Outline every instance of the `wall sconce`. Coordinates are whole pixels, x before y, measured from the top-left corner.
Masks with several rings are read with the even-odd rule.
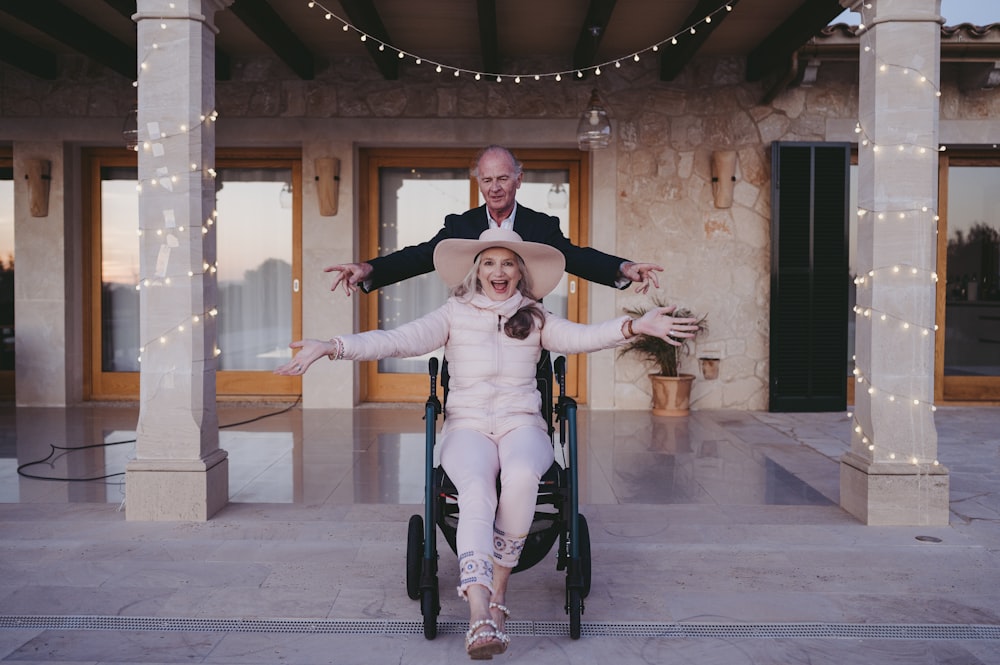
[[[594,89],[586,109],[583,113],[578,124],[577,134],[579,149],[589,151],[605,148],[610,144],[611,126],[606,109],[602,105],[597,90]]]
[[[726,151],[714,151],[711,156],[712,187],[714,199],[715,208],[731,208],[733,201],[733,194],[735,182],[736,152],[730,150]]]
[[[720,358],[715,355],[705,355],[698,358],[703,378],[706,380],[716,380],[719,376],[719,370]]]
[[[340,160],[336,158],[316,158],[315,162],[317,191],[320,215],[325,216],[332,216],[337,214],[338,209],[339,187]]]
[[[26,159],[25,163],[26,171],[25,177],[29,191],[29,204],[31,217],[48,217],[48,206],[51,178],[51,161],[42,159]]]

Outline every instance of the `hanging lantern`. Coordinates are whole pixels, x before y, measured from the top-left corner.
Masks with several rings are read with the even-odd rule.
[[[577,135],[580,150],[590,151],[605,148],[609,145],[611,134],[611,126],[606,109],[602,105],[596,89],[594,89],[586,109],[583,113],[578,124]]]

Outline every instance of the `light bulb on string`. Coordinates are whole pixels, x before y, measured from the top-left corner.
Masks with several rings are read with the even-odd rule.
[[[472,74],[478,74],[477,81],[485,77],[501,82],[505,76],[514,79],[523,78],[533,78],[537,81],[550,78],[558,82],[562,80],[562,76],[574,75],[581,79],[588,71],[599,75],[601,69],[614,64],[617,69],[621,66],[620,58],[600,63],[582,70],[569,70],[546,72],[517,72],[505,75],[495,72],[464,70]],[[659,47],[667,43],[675,46],[678,42],[678,37],[686,33],[693,35],[697,33],[697,26],[701,24],[711,24],[716,14],[731,11],[738,0],[732,0],[720,4],[718,8],[706,14],[703,18],[671,35],[629,55],[634,62],[640,62],[641,54],[646,51],[659,52]],[[390,50],[395,51],[399,59],[413,58],[416,64],[426,61],[434,65],[437,73],[441,73],[447,69],[452,69],[455,77],[460,76],[460,68],[455,67],[404,51],[388,43],[380,41],[379,50]],[[352,30],[356,32],[362,42],[366,41],[369,35],[335,13],[318,0],[309,0],[306,5],[310,9],[319,9],[327,20],[337,19],[340,23],[343,31],[348,32]]]

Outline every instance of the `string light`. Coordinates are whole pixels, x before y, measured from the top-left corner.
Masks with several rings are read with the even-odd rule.
[[[861,424],[856,418],[852,418],[853,430],[866,450],[871,453],[876,462],[881,455],[883,461],[896,461],[897,453],[893,451],[887,451],[879,447],[875,442],[865,431]],[[900,408],[921,409],[928,410],[932,412],[936,410],[933,404],[916,400],[908,403],[891,394],[882,395],[888,402],[898,404]],[[922,459],[915,454],[908,456],[909,463],[915,466],[925,466],[936,467],[940,465],[939,459]]]
[[[153,277],[141,276],[135,287],[137,291],[169,287],[185,276],[189,281],[208,275],[214,277],[218,269],[217,263],[203,263],[201,273],[188,269],[183,275],[167,273],[168,258],[171,250],[181,245],[179,237],[192,231],[186,227],[175,223],[174,210],[162,210],[163,226],[154,230],[154,236],[160,243]],[[199,115],[197,122],[179,122],[175,128],[165,128],[158,122],[148,122],[141,129],[146,135],[140,146],[148,156],[157,160],[167,156],[166,144],[173,139],[189,135],[196,131],[210,127],[218,120],[218,110],[212,109]],[[191,177],[198,175],[204,179],[216,179],[217,173],[213,166],[192,162],[182,173],[174,173],[165,166],[155,167],[153,176],[137,180],[136,190],[143,193],[145,187],[158,188],[173,192],[175,187],[182,187],[189,182]],[[218,316],[218,309],[214,306],[207,310],[194,313],[172,327],[153,335],[156,345],[163,347],[192,330],[199,325]],[[210,232],[218,215],[217,210],[213,210],[210,216],[198,227],[203,237]],[[146,54],[139,68],[140,77],[148,75],[151,68],[147,60],[151,53]],[[146,350],[151,344],[147,343],[140,345],[137,360],[141,363]],[[137,235],[141,239],[151,231],[138,228]],[[214,344],[213,357],[221,356],[221,349]],[[151,50],[158,50],[159,45],[154,43]],[[139,83],[137,79],[132,85],[138,89]]]
[[[873,308],[867,307],[855,306],[854,311],[856,315],[872,320],[875,323],[882,324],[882,323],[894,325],[899,331],[916,333],[924,337],[930,338],[931,333],[937,332],[938,328],[936,324],[928,325],[915,324],[891,313]]]
[[[888,151],[923,156],[945,151],[946,147],[936,145],[932,146],[928,145],[910,142],[892,143],[875,143],[870,137],[867,132],[863,127],[860,121],[857,121],[854,132],[859,135],[859,145],[871,149],[874,154],[882,153]]]
[[[625,57],[631,58],[634,62],[639,62],[642,54],[649,52],[658,52],[663,45],[676,45],[679,37],[686,33],[695,35],[700,24],[711,24],[715,15],[725,12],[731,12],[739,0],[727,0],[721,3],[718,8],[707,13],[704,18],[659,41],[631,54],[584,68],[544,72],[525,72],[506,74],[469,69],[437,61],[409,53],[364,31],[338,15],[318,0],[308,0],[306,4],[309,9],[317,9],[322,12],[325,19],[339,21],[344,32],[353,31],[358,34],[361,42],[366,42],[370,39],[379,42],[378,51],[393,50],[399,59],[412,58],[417,66],[425,62],[434,67],[436,72],[452,71],[455,77],[465,74],[470,75],[478,81],[484,78],[495,80],[498,84],[507,78],[519,84],[521,79],[532,78],[537,81],[544,79],[552,79],[558,82],[565,76],[582,78],[588,73],[600,74],[600,70],[613,64],[617,68],[621,66],[620,60]]]
[[[855,306],[854,311],[857,317],[866,319],[873,330],[879,327],[890,335],[917,335],[928,341],[932,346],[912,346],[926,354],[933,354],[937,324],[933,321],[915,321],[890,311],[870,306],[876,282],[888,288],[934,289],[939,281],[937,272],[919,266],[901,262],[886,265],[875,266],[854,278],[859,301],[867,300],[869,304]],[[931,399],[921,394],[906,394],[875,383],[855,355],[853,373],[858,391],[866,397],[866,409],[877,403],[891,413],[909,413],[908,422],[919,422],[922,417],[932,417],[937,408]],[[866,3],[862,11],[862,22],[856,34],[861,35],[863,58],[874,66],[878,77],[896,76],[909,82],[912,90],[941,99],[941,90],[929,77],[912,66],[889,62],[875,54],[867,28],[864,13],[873,7]],[[855,127],[859,149],[866,159],[906,158],[912,160],[924,160],[933,158],[946,148],[915,140],[908,140],[891,143],[874,141],[862,122],[857,120]],[[858,224],[931,225],[936,235],[940,219],[933,199],[897,209],[874,209],[858,207],[857,212]],[[857,439],[874,461],[891,462],[907,462],[918,468],[918,473],[939,465],[938,460],[924,459],[914,451],[907,454],[900,451],[899,441],[880,444],[860,420],[851,414],[853,429]],[[895,434],[891,428],[884,428],[883,437],[892,438]],[[891,298],[887,302],[908,302],[909,298]],[[927,232],[917,227],[912,227],[917,234]],[[936,314],[931,306],[930,319]],[[906,88],[906,83],[895,86]]]
[[[188,318],[186,323],[182,322],[156,336],[155,342],[161,346],[165,346],[171,343],[175,337],[179,337],[186,332],[188,327],[193,328],[209,318],[214,318],[218,316],[218,311],[215,307],[199,314],[195,314]],[[149,343],[139,346],[139,354],[136,360],[141,363]],[[217,357],[221,351],[216,345],[214,352]]]

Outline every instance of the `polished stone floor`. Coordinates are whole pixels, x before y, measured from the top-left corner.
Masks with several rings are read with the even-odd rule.
[[[947,407],[936,412],[940,461],[951,470],[951,524],[937,527],[866,527],[839,508],[839,458],[847,449],[849,420],[845,413],[791,414],[700,410],[685,418],[655,418],[644,411],[580,411],[580,507],[590,524],[594,573],[580,641],[568,639],[562,574],[547,560],[513,578],[510,598],[512,647],[496,660],[527,663],[837,663],[1000,664],[1000,408]],[[454,593],[456,556],[439,540],[442,599],[439,637],[431,642],[422,637],[419,605],[407,597],[403,585],[407,519],[423,511],[424,429],[422,409],[398,406],[327,410],[257,406],[220,406],[221,444],[230,454],[230,504],[208,523],[139,523],[124,520],[122,472],[133,451],[137,411],[132,406],[93,406],[69,409],[0,408],[0,662],[63,663],[465,663],[461,640],[465,607]]]

